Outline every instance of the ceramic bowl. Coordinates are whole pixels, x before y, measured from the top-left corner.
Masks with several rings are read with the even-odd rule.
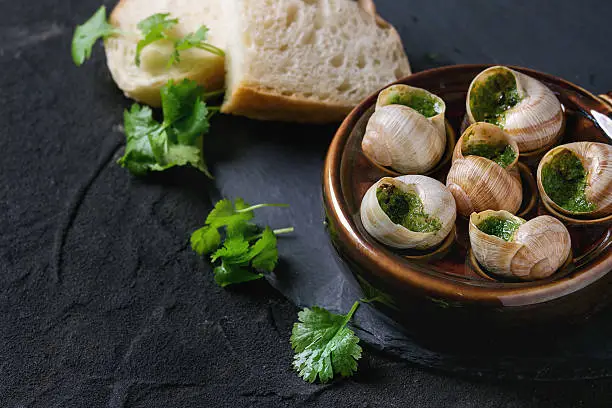
[[[373,112],[377,94],[373,94],[358,105],[344,121],[332,141],[325,163],[323,189],[329,232],[338,253],[358,279],[366,295],[375,299],[374,304],[383,309],[398,321],[421,321],[425,325],[435,322],[470,323],[508,326],[582,318],[606,304],[612,297],[612,226],[606,221],[572,219],[557,217],[568,226],[572,239],[572,254],[564,266],[547,279],[530,282],[505,281],[489,275],[479,267],[470,250],[467,219],[458,216],[454,234],[439,247],[430,252],[398,251],[379,243],[366,232],[359,218],[360,203],[367,189],[382,177],[394,174],[368,161],[360,147],[367,121]],[[565,132],[556,144],[585,140],[612,143],[612,101],[609,94],[598,97],[571,83],[556,77],[525,68],[510,67],[542,81],[555,93],[565,108]],[[458,138],[465,111],[466,94],[472,78],[490,65],[456,65],[420,72],[396,82],[426,89],[444,99],[447,105],[447,120]],[[539,158],[527,157],[521,167],[524,200],[519,215],[527,219],[550,212],[541,202],[534,179]],[[450,164],[446,164],[430,175],[444,183]]]

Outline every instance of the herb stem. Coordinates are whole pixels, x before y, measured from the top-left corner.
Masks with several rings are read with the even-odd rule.
[[[359,302],[369,304],[376,302],[383,303],[385,299],[381,296],[374,296],[376,297],[366,298],[361,298],[359,301]]]
[[[199,44],[195,46],[200,49],[205,50],[211,53],[222,57],[225,56],[225,52],[221,49],[211,44],[206,43],[204,44]]]
[[[281,207],[286,208],[290,206],[287,204],[258,204],[244,209],[236,210],[237,213],[243,213],[252,211],[260,208],[269,207]]]
[[[353,315],[357,309],[359,307],[360,303],[359,301],[355,301],[355,302],[347,315],[346,314],[345,323],[343,324],[347,324],[351,319]]]
[[[202,98],[203,100],[207,100],[224,94],[225,93],[225,89],[220,89],[220,90],[209,92],[204,93],[202,94]],[[208,108],[209,110],[212,108]]]
[[[220,107],[217,106],[213,107],[209,107],[207,106],[208,113],[207,114],[207,119],[209,119],[209,120],[216,114],[220,112]]]
[[[294,227],[286,227],[288,228],[276,229],[272,231],[275,236],[276,236],[288,233],[294,232]],[[263,233],[260,233],[249,238],[248,240],[251,241],[259,239],[263,237]]]
[[[287,227],[289,228],[276,229],[272,231],[275,235],[279,235],[283,234],[290,233],[294,232],[294,227]]]

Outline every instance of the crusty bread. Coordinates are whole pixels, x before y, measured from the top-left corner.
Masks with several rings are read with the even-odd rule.
[[[221,3],[229,0],[120,0],[110,16],[110,22],[127,34],[109,38],[105,42],[105,47],[108,65],[114,80],[127,96],[152,106],[160,106],[160,89],[169,79],[180,80],[186,78],[194,80],[209,90],[216,90],[223,87],[225,73],[224,58],[199,49],[192,49],[181,52],[181,62],[168,68],[167,64],[174,47],[169,41],[161,40],[147,46],[142,51],[140,68],[135,63],[136,45],[140,38],[137,23],[155,13],[170,13],[172,18],[178,18],[179,22],[173,29],[173,35],[180,37],[195,31],[205,24],[209,29],[208,42],[224,50],[226,30],[221,8]]]
[[[324,122],[339,121],[361,100],[374,91],[399,78],[410,74],[410,67],[399,36],[395,29],[378,16],[371,1],[337,0],[223,0],[223,12],[228,33],[226,51],[226,97],[221,112],[247,116],[256,119],[307,122]]]

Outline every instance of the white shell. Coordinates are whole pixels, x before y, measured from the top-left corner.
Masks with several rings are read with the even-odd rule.
[[[518,154],[514,162],[505,168],[491,160],[478,156],[463,156],[462,150],[467,134],[475,140],[496,139],[503,139],[518,153],[518,148],[515,142],[502,130],[494,125],[482,122],[478,122],[467,128],[457,143],[453,156],[453,163],[447,175],[446,185],[455,198],[458,212],[467,218],[471,213],[487,210],[506,210],[514,214],[518,211],[522,202],[522,185],[519,173],[516,166],[518,159]]]
[[[367,232],[382,243],[395,248],[406,249],[410,248],[423,249],[434,247],[443,241],[453,229],[456,217],[456,209],[453,197],[443,184],[436,180],[429,177],[417,175],[407,175],[394,178],[384,177],[368,189],[362,201],[360,211],[361,220]],[[380,207],[376,195],[377,187],[384,183],[391,184],[404,191],[416,193],[421,200],[426,213],[439,219],[442,226],[439,231],[425,233],[412,231],[401,225],[395,224]]]
[[[444,136],[446,135],[445,120],[446,105],[443,99],[432,93],[424,89],[401,84],[396,84],[386,88],[379,93],[375,109],[377,110],[385,106],[390,106],[389,99],[394,94],[405,94],[426,95],[434,99],[441,111],[435,116],[428,118],[438,130],[439,133]]]
[[[469,233],[472,250],[479,263],[490,272],[505,277],[519,278],[525,280],[532,280],[545,278],[551,275],[561,267],[570,255],[571,249],[571,238],[565,225],[555,218],[545,215],[537,217],[527,222],[505,211],[496,211],[489,210],[479,213],[474,213],[470,216]],[[511,241],[506,241],[498,237],[484,233],[478,229],[477,225],[489,216],[496,216],[506,219],[511,219],[523,224],[515,232]]]
[[[381,92],[377,101],[376,110],[369,120],[362,142],[362,150],[369,159],[382,166],[389,167],[399,172],[411,174],[424,173],[430,170],[437,165],[444,153],[446,145],[446,133],[444,116],[446,107],[442,99],[420,88],[415,88],[404,85],[394,85]],[[431,118],[427,118],[415,110],[407,106],[394,104],[386,104],[385,100],[389,92],[397,92],[398,88],[403,93],[426,93],[437,99],[441,112]]]
[[[541,174],[544,164],[551,160],[556,154],[566,149],[572,151],[579,158],[587,173],[587,185],[585,189],[585,193],[587,200],[595,205],[595,210],[585,215],[603,217],[612,214],[612,146],[607,144],[594,142],[576,142],[558,146],[550,150],[541,160],[537,170],[537,180],[538,188],[543,199],[551,206],[558,211],[565,214],[571,214],[573,213],[556,204],[546,193],[543,187],[541,179]]]
[[[502,66],[495,66],[482,71],[471,83],[466,100],[467,119],[471,124],[476,122],[470,107],[470,96],[473,88],[490,76],[502,71],[511,72],[516,81],[518,92],[522,99],[518,104],[506,111],[503,129],[516,140],[521,153],[527,152],[550,146],[556,141],[563,131],[564,113],[561,103],[550,89],[539,81],[529,76]]]

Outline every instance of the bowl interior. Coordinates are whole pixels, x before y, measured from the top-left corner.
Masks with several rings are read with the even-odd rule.
[[[348,219],[357,245],[377,251],[409,269],[440,278],[468,284],[472,286],[497,287],[536,286],[570,278],[578,274],[602,255],[611,256],[612,229],[609,223],[584,225],[565,222],[572,237],[572,257],[561,269],[545,280],[533,282],[514,282],[483,276],[473,264],[469,255],[468,220],[458,216],[454,241],[449,250],[434,257],[412,251],[398,251],[380,244],[365,231],[359,216],[359,210],[362,198],[369,187],[383,176],[393,176],[393,173],[373,164],[362,152],[361,143],[367,122],[374,110],[375,95],[367,100],[353,112],[353,125],[347,126],[340,150],[339,173],[343,215]],[[558,144],[580,141],[594,141],[608,143],[612,142],[612,134],[607,134],[604,129],[611,128],[612,109],[586,91],[570,83],[548,75],[521,68],[514,68],[543,82],[556,94],[566,110],[566,129]],[[441,97],[447,104],[447,118],[458,139],[465,112],[465,101],[468,88],[473,78],[487,65],[446,67],[416,74],[397,82],[426,89]],[[537,189],[523,177],[524,193],[523,206],[519,212],[523,218],[529,219],[548,212],[539,200]],[[540,157],[525,157],[522,161],[533,178]],[[450,162],[429,175],[445,184]]]

